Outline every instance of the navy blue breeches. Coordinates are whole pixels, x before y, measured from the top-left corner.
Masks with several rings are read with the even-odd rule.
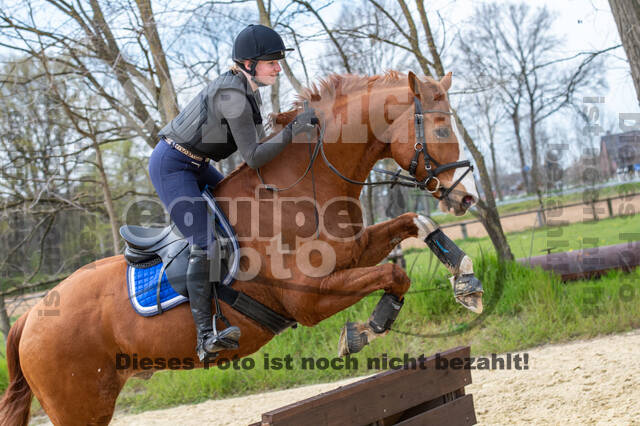
[[[207,186],[212,189],[223,179],[223,175],[207,161],[198,162],[173,148],[163,140],[160,140],[153,151],[149,161],[149,171],[151,180],[162,202],[169,213],[172,220],[190,243],[195,244],[205,249],[213,239],[213,223],[208,211],[207,203],[201,194]]]

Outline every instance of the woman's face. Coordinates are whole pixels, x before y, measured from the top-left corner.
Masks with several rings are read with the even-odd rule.
[[[255,78],[261,83],[267,85],[273,85],[275,82],[278,75],[281,70],[281,68],[278,60],[274,60],[264,61],[261,60],[257,62],[256,70],[256,74]],[[245,61],[245,67],[248,68],[250,67],[250,61]]]

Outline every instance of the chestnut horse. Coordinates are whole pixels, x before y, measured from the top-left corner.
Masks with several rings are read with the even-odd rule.
[[[425,157],[416,157],[415,113],[417,97],[424,112],[425,137],[429,156],[441,164],[459,161],[461,153],[446,93],[451,84],[451,73],[439,81],[393,72],[374,77],[332,76],[302,94],[296,110],[280,115],[276,122],[285,123],[296,116],[304,100],[310,101],[322,123],[325,161],[317,160],[305,175],[316,140],[299,137],[259,173],[242,164],[216,187],[214,193],[238,235],[242,249],[241,272],[249,278],[236,280],[233,287],[266,305],[274,311],[309,327],[352,305],[378,289],[402,299],[411,284],[406,272],[394,263],[379,264],[398,243],[409,237],[424,238],[429,230],[427,219],[412,212],[365,228],[358,200],[362,187],[345,180],[328,166],[329,162],[346,178],[363,182],[379,159],[392,158],[407,171],[413,158],[419,158],[416,179],[426,179]],[[202,367],[195,353],[195,330],[188,303],[151,318],[135,314],[128,300],[125,272],[128,265],[121,254],[84,266],[51,290],[49,296],[17,320],[6,339],[10,384],[0,405],[1,424],[27,425],[31,399],[34,394],[54,425],[108,424],[112,416],[117,396],[128,378],[144,370],[115,368],[116,353],[135,354],[139,357],[193,359],[196,367]],[[270,331],[221,302],[224,315],[242,331],[238,350],[219,353],[221,358],[242,357],[252,354],[274,337]],[[441,202],[441,209],[462,215],[477,198],[472,181],[466,177]],[[436,198],[442,198],[446,189],[455,183],[457,170],[448,169],[437,176],[441,185],[433,178],[426,185]],[[285,193],[265,190],[261,182],[283,189],[305,176]],[[56,314],[45,314],[52,302],[54,298]]]

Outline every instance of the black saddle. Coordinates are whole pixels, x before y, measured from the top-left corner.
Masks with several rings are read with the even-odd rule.
[[[186,273],[189,255],[188,242],[175,225],[175,223],[163,228],[150,228],[133,225],[125,225],[120,228],[120,234],[127,244],[124,254],[126,261],[131,265],[138,268],[145,268],[162,262],[165,273],[169,282],[176,292],[186,297]]]

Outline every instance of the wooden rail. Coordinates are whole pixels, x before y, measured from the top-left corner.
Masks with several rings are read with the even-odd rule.
[[[336,389],[280,408],[263,414],[261,422],[255,423],[249,426],[349,425],[354,426],[373,425],[377,426],[398,425],[472,425],[476,423],[476,419],[472,395],[465,395],[465,386],[471,384],[471,373],[469,369],[464,369],[464,360],[470,356],[469,346],[451,349],[400,369],[387,371],[351,384]]]

